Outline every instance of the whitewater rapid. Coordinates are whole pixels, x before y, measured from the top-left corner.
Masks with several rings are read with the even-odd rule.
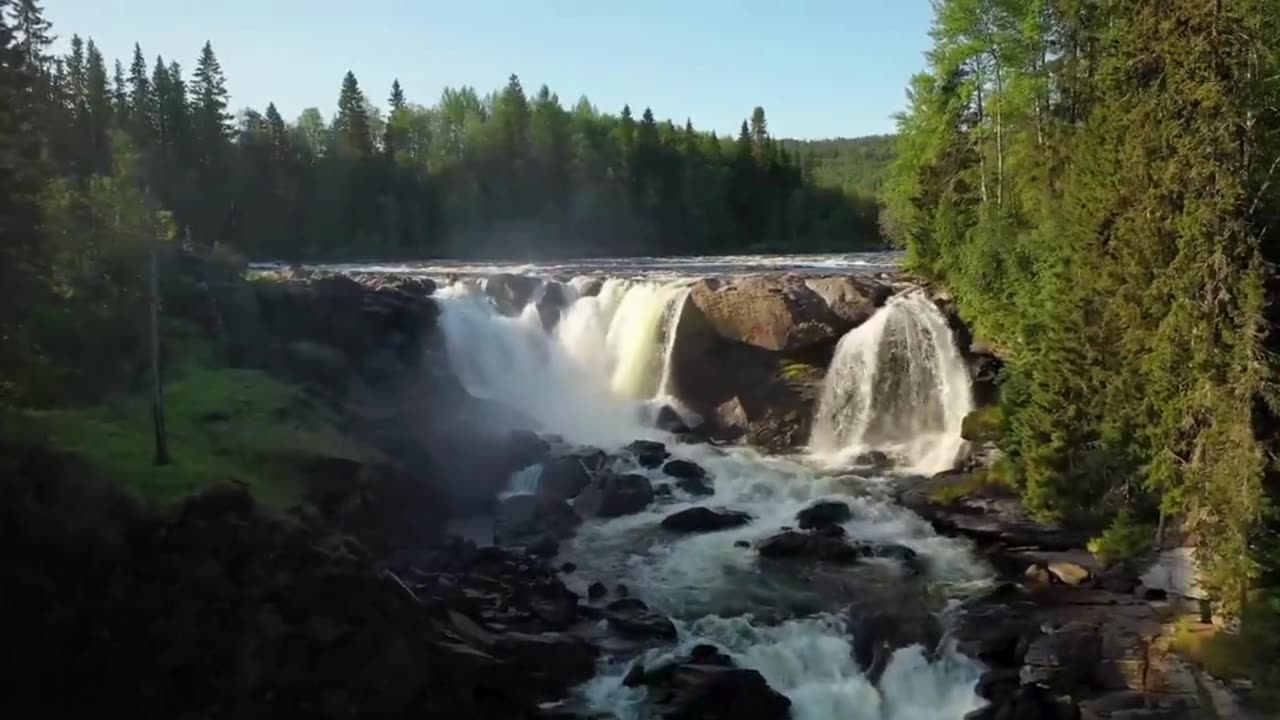
[[[680,633],[677,645],[649,650],[638,659],[647,664],[684,655],[697,643],[712,643],[730,654],[739,665],[759,671],[774,689],[790,697],[796,720],[840,718],[888,720],[953,720],[982,705],[973,690],[982,667],[946,647],[931,661],[919,646],[896,651],[877,687],[855,666],[846,606],[880,593],[930,594],[945,608],[989,581],[989,572],[962,543],[938,536],[923,520],[891,502],[885,477],[850,465],[847,449],[865,443],[866,433],[852,437],[834,432],[839,452],[770,456],[745,446],[682,445],[644,421],[654,403],[679,401],[665,396],[675,330],[690,282],[610,279],[591,297],[580,296],[585,282],[572,282],[573,296],[555,329],[548,333],[532,304],[516,317],[501,317],[473,284],[455,284],[437,292],[446,345],[452,364],[469,393],[510,404],[543,432],[612,452],[639,437],[664,441],[673,455],[702,465],[714,481],[715,497],[694,498],[675,488],[673,500],[615,520],[586,522],[560,552],[580,569],[564,579],[573,587],[594,580],[627,585],[633,594],[672,617]],[[850,541],[901,543],[919,553],[924,570],[921,578],[906,578],[893,562],[873,562],[851,568],[793,571],[764,569],[753,548],[760,541],[795,523],[795,513],[823,498],[847,502],[854,513],[844,526]],[[649,718],[643,689],[624,688],[622,679],[636,657],[624,655],[603,658],[597,676],[582,687],[576,701],[626,720]],[[754,522],[734,530],[675,537],[658,527],[662,517],[699,504],[751,513]],[[934,434],[924,454],[953,441],[949,414],[927,426]],[[511,478],[510,492],[533,492],[538,484],[536,467]],[[883,338],[895,324],[893,303],[868,321]],[[854,339],[843,351],[863,353],[870,341]],[[664,482],[660,469],[624,468]]]

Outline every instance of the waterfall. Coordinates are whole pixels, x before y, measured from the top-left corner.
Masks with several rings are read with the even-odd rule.
[[[441,310],[440,321],[450,362],[464,387],[473,395],[504,403],[538,423],[539,428],[584,443],[621,444],[652,433],[641,422],[643,403],[658,396],[665,384],[676,322],[689,290],[687,282],[653,282],[613,278],[605,281],[596,296],[579,296],[580,281],[569,284],[569,303],[553,333],[545,331],[535,303],[542,295],[538,291],[516,318],[498,314],[486,295],[473,285],[459,283],[440,289],[435,295]]]
[[[838,344],[824,383],[809,446],[816,455],[842,457],[871,450],[883,451],[909,467],[922,472],[938,472],[952,467],[961,448],[960,426],[972,405],[969,375],[943,315],[921,290],[894,297],[864,324],[848,332]]]

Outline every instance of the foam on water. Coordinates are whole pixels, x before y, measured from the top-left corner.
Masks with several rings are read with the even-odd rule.
[[[710,642],[728,651],[739,665],[759,670],[772,687],[791,698],[796,720],[839,718],[914,720],[957,718],[980,704],[973,691],[980,667],[948,650],[929,663],[919,648],[903,648],[893,657],[877,688],[854,665],[848,629],[838,612],[843,593],[869,594],[881,583],[891,587],[900,568],[889,562],[833,571],[830,576],[802,577],[762,571],[756,551],[735,545],[744,540],[751,546],[795,522],[796,513],[819,499],[839,499],[850,504],[854,515],[844,528],[852,541],[894,542],[914,549],[922,559],[925,576],[910,582],[956,598],[989,574],[961,543],[937,536],[925,521],[891,502],[882,478],[846,473],[817,457],[764,455],[750,448],[678,444],[643,422],[643,407],[662,394],[673,343],[672,335],[688,284],[609,279],[595,297],[579,297],[587,282],[572,282],[575,297],[552,334],[544,331],[537,313],[528,307],[518,318],[501,317],[475,288],[459,285],[440,290],[441,323],[451,361],[469,392],[505,402],[566,440],[613,450],[642,436],[665,440],[673,454],[700,464],[714,477],[715,497],[695,499],[676,488],[674,500],[619,519],[586,522],[560,551],[580,567],[567,582],[625,582],[640,598],[673,617],[681,634],[678,646],[650,651],[647,661],[684,656],[695,643]],[[605,660],[596,677],[581,689],[580,698],[594,708],[629,718],[645,718],[644,692],[621,686],[629,662]],[[662,517],[699,504],[750,512],[751,524],[722,532],[675,536],[658,527]],[[537,489],[537,468],[513,475],[509,492],[531,492]],[[672,481],[657,470],[624,468],[648,475],[655,483]]]

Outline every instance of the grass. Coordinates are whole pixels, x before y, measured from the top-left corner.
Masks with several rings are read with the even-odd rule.
[[[1240,632],[1228,632],[1211,626],[1195,625],[1181,620],[1175,629],[1173,648],[1180,654],[1194,662],[1210,675],[1223,680],[1246,679],[1252,682],[1253,690],[1249,698],[1250,704],[1267,711],[1280,711],[1280,659],[1276,654],[1280,644],[1280,617],[1273,608],[1263,608],[1255,605],[1244,613]]]
[[[209,485],[234,480],[246,483],[261,501],[284,508],[300,501],[306,484],[299,459],[340,458],[362,461],[378,458],[377,452],[342,434],[332,413],[311,403],[302,391],[258,371],[234,369],[194,369],[170,384],[165,391],[166,423],[172,464],[163,467],[153,464],[153,437],[149,398],[132,396],[105,407],[28,412],[28,416],[56,449],[76,455],[144,500],[159,503],[174,502]]]

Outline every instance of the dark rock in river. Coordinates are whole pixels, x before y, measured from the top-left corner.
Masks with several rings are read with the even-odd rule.
[[[591,482],[591,476],[581,460],[576,456],[552,458],[544,463],[539,478],[537,494],[549,499],[560,500],[569,500],[575,498]]]
[[[496,542],[501,545],[527,545],[532,546],[545,538],[560,540],[570,537],[581,522],[581,518],[566,502],[537,495],[522,494],[509,496],[499,502],[494,523],[494,533]]]
[[[689,657],[649,669],[636,662],[628,673],[623,683],[629,687],[646,687],[649,697],[663,718],[682,720],[783,720],[790,717],[790,700],[773,690],[758,672],[736,668],[731,658],[713,645],[699,645],[693,648]]]
[[[849,545],[843,538],[815,533],[806,533],[795,531],[785,531],[767,539],[758,546],[760,557],[771,558],[802,559],[845,564],[852,564],[870,555],[867,548]]]
[[[686,479],[701,480],[707,476],[706,471],[700,466],[692,462],[680,459],[675,459],[667,462],[663,467],[663,472],[667,475],[680,479]]]
[[[605,597],[608,593],[607,587],[602,583],[598,581],[595,581],[588,586],[587,594],[589,599],[593,601]]]
[[[679,412],[669,405],[662,405],[658,410],[654,420],[654,424],[658,429],[677,434],[689,433],[691,429]]]
[[[543,326],[547,331],[554,330],[560,319],[563,311],[568,304],[568,297],[563,285],[558,282],[551,281],[544,286],[542,295],[535,304]]]
[[[917,644],[923,647],[927,657],[932,658],[943,637],[943,627],[934,615],[921,607],[897,607],[891,609],[867,611],[855,610],[850,612],[850,621],[854,658],[859,667],[873,684],[877,684],[894,652],[901,648]]]
[[[679,532],[710,532],[738,527],[749,523],[752,518],[748,513],[729,511],[718,511],[703,507],[693,507],[666,517],[661,524],[664,529]]]
[[[518,315],[528,303],[532,297],[540,282],[538,278],[508,273],[500,273],[487,277],[484,283],[484,291],[492,299],[497,310],[503,315],[512,316]]]
[[[664,444],[656,441],[636,440],[631,443],[625,448],[636,460],[639,465],[646,468],[655,468],[661,465],[670,455]]]
[[[842,524],[849,521],[852,517],[852,513],[848,504],[838,501],[822,501],[802,510],[796,515],[800,528],[807,530]]]
[[[673,640],[677,638],[676,628],[670,619],[654,610],[641,600],[634,598],[624,598],[611,603],[606,607],[605,616],[610,626],[621,634],[640,639],[655,638]]]
[[[637,474],[616,475],[604,474],[590,482],[578,496],[574,503],[574,508],[580,515],[608,518],[617,517],[642,511],[654,500],[654,491],[648,478]]]

